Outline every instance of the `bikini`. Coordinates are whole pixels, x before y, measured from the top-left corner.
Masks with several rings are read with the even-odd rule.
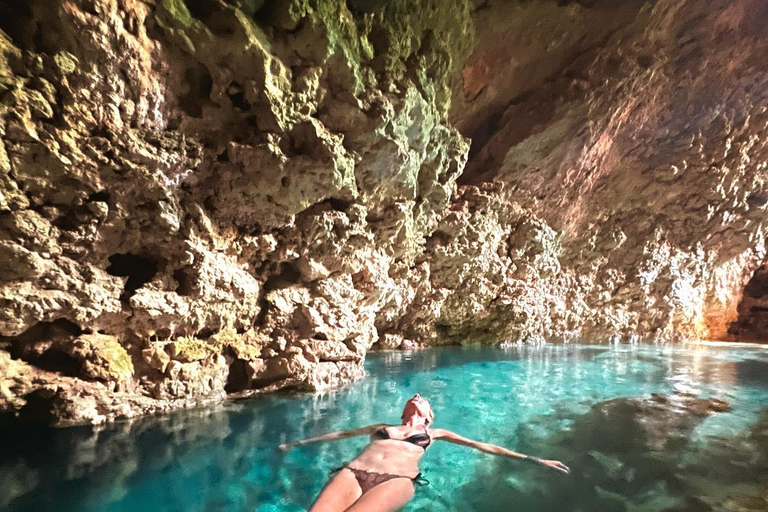
[[[416,484],[422,485],[429,484],[428,480],[422,477],[420,472],[414,477],[410,477],[385,473],[380,473],[354,468],[345,465],[333,470],[332,474],[346,468],[352,471],[363,493],[364,494],[375,486],[395,478],[408,478]],[[431,444],[432,440],[427,432],[414,434],[405,439],[396,439],[404,442],[408,442],[421,447],[425,450]],[[387,432],[385,428],[380,428],[370,437],[374,440],[392,439]]]

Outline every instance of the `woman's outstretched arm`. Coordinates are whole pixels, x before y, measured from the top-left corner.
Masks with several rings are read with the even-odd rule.
[[[570,470],[566,465],[559,461],[553,460],[546,460],[515,452],[505,448],[492,444],[477,441],[463,437],[451,431],[443,429],[431,429],[430,433],[433,439],[441,439],[456,444],[470,447],[490,454],[506,456],[512,458],[534,462],[554,469],[569,474]]]
[[[314,442],[325,441],[332,441],[363,435],[369,435],[381,428],[388,426],[389,425],[382,423],[345,431],[333,432],[319,436],[297,441],[292,443],[286,443],[278,445],[280,450],[287,451],[294,447]]]

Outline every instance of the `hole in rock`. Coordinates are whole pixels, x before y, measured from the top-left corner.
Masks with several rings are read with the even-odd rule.
[[[249,388],[250,383],[249,370],[247,362],[241,359],[237,359],[230,365],[225,388],[225,392],[230,393],[239,392]]]
[[[281,185],[284,187],[289,187],[291,183],[290,177],[286,176],[285,176],[281,178]]]
[[[232,82],[229,86],[227,90],[227,94],[233,106],[238,109],[245,111],[249,110],[252,107],[245,97],[245,94],[241,85],[237,82]]]
[[[468,157],[468,162],[462,174],[458,177],[457,181],[458,185],[475,184],[491,181],[494,175],[486,175],[486,169],[484,165],[477,165],[480,153],[483,148],[499,130],[503,112],[497,111],[489,115],[483,123],[479,123],[471,135],[472,140]]]
[[[89,195],[87,202],[108,202],[110,195],[107,191],[100,191],[99,192],[95,192]]]
[[[77,376],[81,369],[81,365],[79,361],[62,351],[50,346],[50,342],[69,342],[84,332],[79,326],[65,319],[58,319],[52,322],[39,322],[18,336],[11,339],[10,353],[13,358],[21,359],[41,369],[62,374],[68,376]],[[40,348],[47,349],[41,352]]]
[[[23,49],[33,48],[35,39],[38,38],[39,24],[36,25],[33,21],[33,16],[30,6],[30,2],[12,1],[0,1],[0,29],[6,33],[16,45]]]
[[[757,269],[750,280],[744,288],[744,295],[751,298],[761,298],[768,295],[768,265],[764,264],[759,268]]]
[[[328,198],[326,201],[334,210],[343,212],[349,208],[352,202],[340,199],[334,198]]]
[[[199,332],[195,334],[195,337],[199,339],[206,339],[213,335],[214,333],[213,329],[208,328],[204,328],[199,331]]]
[[[744,289],[742,299],[738,306],[738,319],[728,327],[728,333],[738,340],[749,341],[764,341],[768,336],[768,261],[757,269]]]
[[[81,363],[74,358],[60,351],[53,349],[46,351],[38,357],[30,358],[26,361],[37,367],[47,371],[58,373],[67,376],[74,377],[78,375],[81,369]]]
[[[295,264],[291,262],[284,262],[280,264],[278,273],[271,276],[266,280],[263,286],[263,291],[265,294],[274,290],[286,288],[299,283],[301,275]]]
[[[755,207],[764,206],[768,201],[768,197],[762,194],[758,193],[751,193],[746,199],[747,204],[751,207]]]
[[[39,322],[14,338],[11,338],[16,347],[22,346],[31,343],[71,339],[76,337],[83,333],[83,330],[76,324],[66,319],[61,318],[51,322]],[[18,354],[12,350],[12,356],[18,358]]]
[[[313,334],[313,338],[323,341],[328,341],[328,338],[326,334],[320,332]]]
[[[52,223],[54,226],[63,231],[67,231],[71,232],[77,230],[79,225],[78,221],[74,218],[75,212],[70,212],[56,218]]]
[[[24,422],[45,425],[53,424],[55,420],[55,416],[53,412],[53,406],[51,398],[47,396],[43,390],[37,390],[24,396],[26,403],[19,411],[19,419]]]
[[[427,250],[431,250],[437,247],[447,245],[451,239],[451,235],[443,231],[437,230],[430,236],[426,240],[426,246]]]
[[[252,17],[260,25],[270,25],[272,21],[275,17],[280,6],[281,2],[273,1],[265,1],[261,7],[257,10],[255,12]]]
[[[228,162],[229,160],[228,150],[224,149],[217,157],[217,161],[220,162]]]
[[[211,0],[186,0],[184,1],[189,11],[195,18],[202,19],[210,15],[216,8],[216,3]]]
[[[186,92],[179,97],[179,106],[185,113],[192,117],[202,117],[203,113],[203,106],[209,98],[213,87],[213,80],[208,70],[204,65],[201,64],[194,68],[187,69],[185,73],[185,83],[187,87]]]
[[[179,284],[176,289],[176,293],[183,296],[187,296],[191,295],[194,290],[194,281],[184,269],[178,269],[174,271],[173,276],[174,280]]]
[[[126,254],[115,254],[109,257],[110,264],[106,269],[107,273],[114,276],[124,277],[128,277],[124,288],[125,292],[131,294],[148,282],[155,276],[158,270],[158,265],[156,261],[150,258],[143,257],[128,253]]]
[[[166,328],[162,328],[157,330],[154,334],[150,336],[150,341],[169,341],[171,338],[171,333],[170,329]]]

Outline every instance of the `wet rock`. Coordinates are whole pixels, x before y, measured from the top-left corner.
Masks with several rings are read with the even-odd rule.
[[[375,347],[386,350],[389,349],[397,349],[401,347],[405,341],[402,335],[387,333],[380,337]]]
[[[342,384],[362,375],[362,358],[384,333],[403,335],[402,348],[444,344],[725,337],[740,311],[746,315],[730,335],[763,329],[759,286],[744,287],[765,258],[766,156],[763,4],[755,0],[649,2],[523,2],[513,8],[501,1],[373,2],[207,2],[207,9],[184,2],[29,1],[23,12],[4,2],[22,23],[0,31],[0,257],[7,267],[0,277],[0,350],[24,361],[33,385],[4,386],[16,415],[33,389],[65,388],[63,422],[96,420],[196,404],[225,394],[291,387],[313,389]],[[44,326],[67,321],[73,331],[60,338]],[[69,408],[80,392],[89,405],[79,412]],[[114,344],[89,333],[113,336],[129,359]],[[106,382],[120,382],[119,390],[101,389]]]

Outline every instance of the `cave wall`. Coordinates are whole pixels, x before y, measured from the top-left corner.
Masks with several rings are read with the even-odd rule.
[[[285,388],[321,390],[361,377],[364,354],[373,347],[584,339],[588,341],[727,337],[744,287],[765,256],[762,220],[766,207],[766,7],[759,2],[642,1],[296,0],[34,0],[24,4],[0,0],[0,249],[6,270],[0,277],[0,409],[6,416],[60,424],[94,422],[217,401],[226,397]]]
[[[511,10],[508,2],[483,2],[475,15],[484,28],[456,86],[450,118],[462,133],[474,138],[468,163],[459,181],[465,185],[444,222],[449,233],[459,224],[473,233],[460,237],[484,243],[452,238],[436,249],[432,261],[444,261],[443,253],[458,242],[462,256],[477,264],[470,293],[447,294],[451,320],[444,329],[457,338],[487,334],[486,339],[602,339],[629,340],[732,339],[745,286],[765,257],[764,222],[766,207],[766,43],[768,11],[762,2],[684,2],[620,3],[600,1],[572,3],[522,2]],[[550,34],[546,45],[537,44],[539,29]],[[511,26],[502,14],[514,13]],[[765,341],[768,331],[751,338]],[[481,264],[494,266],[488,273]]]

